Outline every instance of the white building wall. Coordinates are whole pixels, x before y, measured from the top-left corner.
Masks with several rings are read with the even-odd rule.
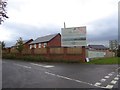
[[[87,52],[88,58],[98,58],[105,57],[106,53],[107,52],[97,51],[90,51],[88,50]]]

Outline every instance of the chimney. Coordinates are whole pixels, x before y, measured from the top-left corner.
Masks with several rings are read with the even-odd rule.
[[[64,23],[64,28],[66,28],[65,21]]]

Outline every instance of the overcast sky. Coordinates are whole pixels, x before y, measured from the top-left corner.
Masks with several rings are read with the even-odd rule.
[[[87,28],[87,40],[88,44],[103,44],[108,45],[108,41],[111,40],[117,39],[118,35],[118,1],[120,0],[8,0],[7,12],[8,12],[9,19],[6,19],[4,23],[0,26],[0,41],[5,41],[7,46],[15,45],[14,44],[19,37],[22,37],[24,40],[29,39],[35,39],[38,37],[48,35],[48,34],[61,33],[61,28],[65,27],[64,26],[64,22],[66,23],[66,27],[75,27],[86,26]]]

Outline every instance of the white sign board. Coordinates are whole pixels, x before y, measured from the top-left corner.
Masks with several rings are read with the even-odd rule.
[[[86,62],[89,62],[90,61],[89,58],[86,58]]]
[[[106,53],[105,52],[93,51],[88,51],[88,58],[96,58],[105,57]]]
[[[61,31],[61,45],[64,47],[68,47],[81,46],[87,46],[86,39],[86,27],[85,26],[83,27],[78,27],[66,28],[62,28]]]

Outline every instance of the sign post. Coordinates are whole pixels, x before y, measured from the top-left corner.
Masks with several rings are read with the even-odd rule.
[[[87,46],[86,39],[86,26],[82,27],[76,27],[66,28],[64,23],[64,28],[61,29],[61,46],[64,47],[82,47],[82,61],[85,62],[86,55],[86,51],[85,46]]]

